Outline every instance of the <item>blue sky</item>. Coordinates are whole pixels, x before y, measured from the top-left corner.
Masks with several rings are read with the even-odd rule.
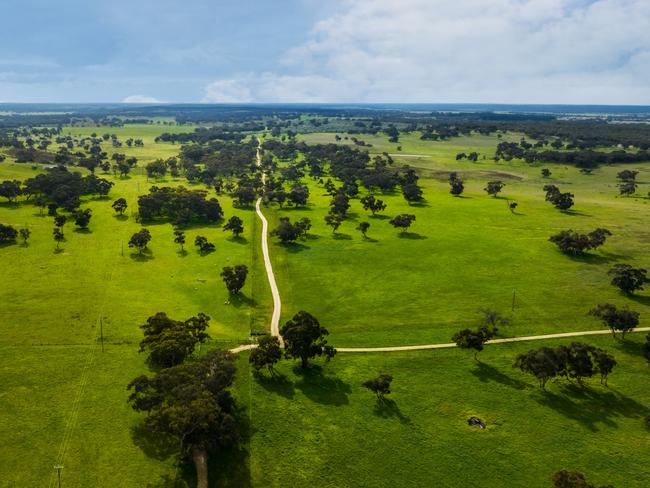
[[[131,101],[210,102],[430,102],[650,104],[650,0],[366,0],[140,0],[99,2],[88,0],[2,0],[3,27],[0,31],[0,102],[108,102]]]

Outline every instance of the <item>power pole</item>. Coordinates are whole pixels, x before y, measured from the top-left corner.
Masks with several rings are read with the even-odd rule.
[[[57,471],[58,479],[58,488],[61,488],[61,470],[63,469],[63,465],[59,464],[55,464],[57,465],[54,465],[54,469]]]
[[[103,328],[103,317],[100,316],[100,334],[101,344],[102,354],[104,351],[104,347]]]

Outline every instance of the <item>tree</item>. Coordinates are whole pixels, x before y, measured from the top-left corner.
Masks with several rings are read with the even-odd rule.
[[[67,217],[63,215],[56,215],[54,218],[54,222],[56,227],[63,227],[67,221]]]
[[[223,227],[223,230],[226,231],[230,230],[236,238],[242,233],[244,232],[243,220],[237,216],[232,216]]]
[[[463,349],[474,349],[474,359],[478,362],[477,354],[482,351],[485,343],[489,340],[493,338],[496,333],[497,329],[481,326],[475,331],[468,329],[463,329],[452,336],[452,340],[457,344],[457,346]]]
[[[179,321],[171,319],[162,311],[148,318],[146,324],[139,326],[143,331],[144,337],[140,344],[140,352],[149,352],[149,362],[158,367],[168,368],[180,364],[193,353],[197,344],[204,343],[209,337],[206,331],[210,317],[202,313],[185,321]]]
[[[176,229],[178,230],[174,230],[174,243],[179,244],[182,252],[184,251],[184,245],[186,241],[185,233],[181,230]]]
[[[123,215],[127,208],[128,207],[126,199],[123,198],[119,198],[113,202],[112,207],[119,215]]]
[[[278,337],[267,335],[259,339],[257,347],[251,350],[249,357],[249,362],[257,372],[264,367],[268,368],[269,373],[274,374],[274,365],[282,358],[282,353]]]
[[[13,202],[23,193],[21,187],[21,182],[17,180],[7,180],[0,182],[0,197],[6,198],[8,202]]]
[[[195,246],[199,248],[199,252],[202,254],[206,254],[211,252],[215,250],[215,245],[209,242],[207,238],[203,236],[197,235],[194,242]]]
[[[65,237],[63,232],[61,228],[57,226],[55,226],[53,230],[53,237],[54,239],[57,244],[56,248],[59,249],[59,246],[61,242],[65,241]]]
[[[0,243],[4,243],[16,241],[15,240],[18,234],[18,232],[13,226],[9,225],[0,224]]]
[[[397,229],[401,229],[401,233],[405,233],[407,230],[416,219],[416,216],[412,214],[399,214],[389,221],[390,224]]]
[[[462,179],[458,176],[456,172],[453,172],[449,175],[450,193],[455,196],[458,196],[462,194],[464,190],[464,183]]]
[[[362,223],[361,221],[355,229],[361,231],[362,235],[363,235],[364,239],[367,238],[367,232],[370,226],[371,225],[367,222],[363,221]]]
[[[594,348],[592,352],[593,358],[597,369],[600,374],[601,378],[601,384],[607,385],[607,380],[608,376],[612,371],[617,362],[612,355],[607,353],[607,352],[597,348]]]
[[[571,229],[562,231],[559,233],[550,237],[548,241],[555,243],[562,252],[577,255],[582,255],[586,250],[595,249],[601,246],[605,243],[607,237],[612,235],[608,229],[603,228],[599,228],[588,234],[582,234],[575,232]]]
[[[498,312],[490,309],[482,309],[481,311],[483,315],[483,324],[494,329],[498,326],[505,326],[511,324],[511,318],[503,316]]]
[[[628,264],[616,264],[607,272],[612,278],[611,284],[617,287],[627,294],[631,294],[636,290],[643,290],[643,285],[648,281],[646,277],[647,270],[642,268],[634,268]]]
[[[490,181],[484,189],[488,194],[494,196],[492,197],[496,197],[502,190],[505,185],[506,184],[500,181]]]
[[[531,374],[537,378],[539,382],[540,389],[544,390],[548,380],[557,376],[564,366],[564,361],[558,357],[555,349],[546,347],[542,347],[536,350],[531,350],[527,353],[517,355],[514,367],[520,368],[523,372]]]
[[[278,226],[269,234],[272,236],[277,236],[283,244],[296,241],[300,237],[302,233],[302,227],[297,223],[293,225],[288,217],[280,217]]]
[[[376,394],[378,400],[383,400],[387,394],[391,394],[390,388],[393,378],[391,375],[382,373],[375,378],[366,381],[361,385]]]
[[[140,256],[143,252],[147,247],[152,237],[148,229],[143,229],[133,234],[128,242],[128,246],[131,248],[136,247]]]
[[[543,168],[541,171],[542,176],[545,178],[546,178],[550,177],[552,173],[551,172],[548,168]]]
[[[587,482],[583,474],[574,470],[562,470],[555,472],[552,478],[554,488],[597,488],[592,483]],[[599,488],[613,488],[610,484]]]
[[[152,162],[148,163],[145,168],[148,177],[162,177],[166,174],[167,170],[167,164],[163,159],[157,159]]]
[[[27,242],[31,234],[31,233],[30,229],[26,228],[21,228],[19,231],[19,233],[25,245],[27,245]]]
[[[401,187],[403,197],[409,204],[415,202],[423,200],[423,192],[421,188],[415,183],[404,183]]]
[[[334,214],[338,214],[345,218],[346,213],[350,206],[349,202],[349,198],[346,194],[339,190],[333,197],[330,203],[331,208],[330,212]]]
[[[562,193],[556,185],[549,184],[544,186],[543,188],[546,193],[545,199],[551,203],[557,208],[561,210],[567,210],[574,205],[573,197],[575,196],[571,193]]]
[[[248,269],[246,265],[237,265],[233,267],[224,267],[220,276],[221,276],[228,290],[231,295],[237,295],[243,287],[248,273]]]
[[[343,217],[339,214],[329,212],[324,218],[326,225],[332,227],[333,233],[336,233],[336,231],[340,226],[343,221]]]
[[[638,185],[634,182],[636,181],[623,181],[618,184],[619,192],[619,194],[623,196],[628,196],[633,194],[636,192]]]
[[[309,360],[317,356],[325,355],[328,360],[336,354],[336,350],[328,344],[325,338],[329,333],[325,328],[320,325],[317,319],[306,311],[300,311],[281,328],[280,333],[284,341],[285,347],[285,357],[290,358],[301,359],[301,368],[307,368],[309,365]]]
[[[615,305],[608,303],[604,303],[598,305],[589,311],[589,315],[596,317],[602,320],[603,324],[611,330],[613,337],[616,337],[616,331],[620,331],[624,340],[626,333],[632,330],[639,325],[639,312],[631,310],[626,306],[619,309]]]
[[[386,210],[386,204],[381,200],[376,198],[372,195],[368,195],[361,198],[360,201],[363,207],[366,211],[370,210],[373,216],[378,212]]]
[[[293,186],[287,196],[289,201],[296,206],[306,206],[309,196],[309,190],[307,186],[296,182]]]
[[[630,170],[624,170],[622,171],[617,173],[617,178],[620,180],[625,182],[634,181],[638,173],[638,171]]]
[[[151,378],[144,375],[137,377],[128,384],[129,393],[128,402],[134,410],[148,413],[143,422],[146,429],[155,435],[174,438],[180,447],[179,456],[191,455],[195,465],[198,488],[208,488],[208,455],[222,449],[234,446],[238,441],[237,423],[234,416],[235,403],[228,389],[233,384],[235,373],[234,358],[230,353],[220,350],[213,350],[199,361],[163,369]]]
[[[88,226],[91,219],[92,212],[89,208],[84,210],[79,210],[74,212],[72,216],[76,225],[82,229],[86,229]]]

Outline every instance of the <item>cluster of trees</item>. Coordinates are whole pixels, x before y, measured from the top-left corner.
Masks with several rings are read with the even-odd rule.
[[[324,356],[328,361],[336,355],[336,349],[327,343],[326,337],[329,333],[314,316],[305,311],[300,311],[286,322],[280,330],[280,335],[284,344],[284,357],[288,359],[298,359],[302,368],[308,368],[310,360],[316,357]],[[257,371],[266,367],[272,374],[274,365],[282,358],[280,342],[277,337],[264,337],[258,343],[258,347],[251,351],[249,361]]]
[[[647,270],[643,268],[635,268],[628,264],[615,264],[607,273],[612,277],[611,284],[615,286],[628,295],[637,290],[642,290],[645,283],[648,282],[647,274]]]
[[[560,470],[553,474],[552,480],[554,488],[615,488],[611,485],[605,485],[598,487],[587,481],[583,474],[574,470]]]
[[[567,192],[563,194],[556,185],[550,184],[544,186],[543,189],[546,193],[545,200],[550,202],[557,208],[564,211],[570,209],[574,204],[574,194]]]
[[[638,186],[636,182],[636,176],[638,173],[638,171],[630,170],[622,170],[624,171],[618,172],[617,177],[619,180],[618,186],[620,195],[628,196],[634,194],[636,191]]]
[[[582,255],[586,251],[600,247],[604,244],[608,236],[612,235],[610,231],[604,228],[598,228],[587,234],[583,234],[576,232],[571,229],[562,231],[550,237],[549,241],[557,245],[560,250],[565,253],[569,253],[575,255]]]
[[[213,198],[207,199],[207,192],[202,190],[189,190],[183,187],[162,187],[152,186],[149,194],[138,197],[139,216],[140,220],[146,222],[159,218],[171,220],[174,225],[182,227],[194,221],[211,223],[219,221],[223,216],[223,211],[217,199]]]
[[[533,375],[538,379],[540,388],[544,389],[548,380],[558,378],[565,378],[569,380],[575,380],[582,386],[585,378],[589,378],[596,374],[600,374],[601,382],[606,384],[607,378],[617,363],[613,356],[602,349],[586,344],[578,342],[574,342],[567,346],[563,345],[552,347],[542,347],[517,356],[514,366],[529,374]]]
[[[464,182],[460,177],[457,172],[450,172],[449,177],[450,193],[455,196],[458,196],[462,194],[464,190]]]
[[[65,168],[58,167],[45,174],[40,174],[35,177],[26,179],[23,183],[17,180],[7,180],[0,183],[0,196],[14,203],[18,197],[23,196],[26,201],[31,201],[42,210],[49,205],[51,209],[51,214],[59,207],[71,212],[78,208],[81,202],[80,197],[87,195],[106,196],[109,192],[114,183],[93,175],[84,177],[75,172],[70,172]]]
[[[311,221],[307,218],[303,218],[298,221],[292,223],[288,217],[280,217],[278,226],[270,232],[270,235],[278,237],[283,244],[294,242],[300,238],[306,236],[311,227]]]
[[[209,337],[206,331],[210,318],[202,313],[185,321],[173,320],[163,313],[158,313],[147,320],[143,326],[144,338],[140,345],[140,352],[149,352],[148,363],[157,370],[153,376],[140,375],[128,384],[128,402],[134,410],[148,414],[143,420],[143,427],[163,441],[173,439],[181,459],[191,458],[195,465],[198,488],[208,488],[208,459],[210,455],[235,446],[239,440],[238,423],[236,419],[236,403],[229,390],[233,383],[236,371],[233,356],[225,351],[213,350],[199,359],[189,360],[195,348]]]
[[[615,337],[617,332],[621,332],[623,340],[625,338],[625,334],[630,331],[634,330],[639,325],[639,312],[631,310],[626,306],[619,308],[611,303],[603,303],[590,310],[590,315],[600,319],[605,326],[611,330],[613,337]]]

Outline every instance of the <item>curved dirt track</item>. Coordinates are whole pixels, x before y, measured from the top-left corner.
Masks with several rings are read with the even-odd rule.
[[[279,337],[279,322],[281,311],[281,301],[270,258],[268,243],[268,222],[261,210],[261,198],[257,198],[256,207],[256,212],[262,222],[262,232],[261,243],[266,272],[273,298],[273,312],[271,320],[270,330],[272,335]],[[436,344],[430,344],[403,346],[336,348],[338,352],[349,353],[399,352],[450,348],[457,347],[455,343],[440,343]],[[529,341],[596,335],[610,334],[610,330],[604,329],[599,330],[567,332],[542,335],[514,337],[490,340],[485,344],[494,344]],[[256,344],[246,344],[231,349],[230,352],[237,353],[255,348]],[[261,166],[261,152],[258,144],[257,155],[257,165]],[[634,332],[650,332],[650,327],[642,327],[634,330]],[[263,182],[266,174],[263,174]]]

